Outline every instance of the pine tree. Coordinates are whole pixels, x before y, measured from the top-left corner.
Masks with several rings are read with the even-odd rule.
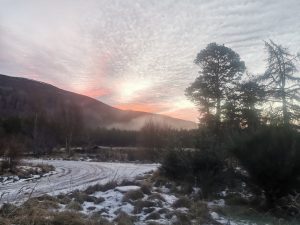
[[[269,42],[265,42],[265,46],[268,54],[267,63],[268,63],[266,72],[259,78],[265,83],[268,93],[269,100],[273,102],[276,108],[281,115],[280,122],[287,125],[292,122],[299,123],[300,111],[300,78],[295,75],[297,71],[295,64],[299,56],[291,54],[288,49],[280,45],[276,44],[271,40]]]
[[[201,50],[194,61],[196,65],[200,66],[199,76],[191,86],[186,89],[186,96],[196,103],[201,114],[201,122],[211,125],[212,121],[217,131],[219,130],[222,117],[222,108],[236,88],[237,84],[245,70],[245,65],[243,61],[241,61],[239,55],[231,49],[223,45],[219,45],[215,43],[210,43],[205,49]]]

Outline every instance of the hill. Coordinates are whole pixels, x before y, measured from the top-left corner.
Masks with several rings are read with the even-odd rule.
[[[84,124],[90,128],[102,127],[113,128],[117,128],[129,130],[139,130],[147,121],[151,120],[155,122],[165,124],[177,129],[192,129],[197,127],[196,123],[189,121],[178,119],[163,115],[144,112],[118,109],[95,99],[86,96],[63,90],[49,84],[24,78],[0,75],[0,116],[3,118],[11,116],[25,117],[34,115],[38,112],[42,112],[49,117],[57,117],[62,109],[64,109],[72,107],[80,110]]]

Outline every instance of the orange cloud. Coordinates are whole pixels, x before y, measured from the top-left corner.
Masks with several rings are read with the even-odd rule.
[[[164,110],[165,110],[165,107],[161,105],[157,104],[145,104],[133,103],[130,103],[126,104],[119,104],[114,106],[116,107],[123,110],[129,110],[140,111],[154,113],[159,113]]]
[[[198,121],[199,114],[197,110],[193,108],[182,108],[184,109],[179,109],[169,112],[164,113],[164,114],[172,117],[195,122],[199,122]]]
[[[147,112],[153,113],[157,113],[185,120],[196,122],[198,121],[198,113],[196,109],[192,108],[185,108],[170,110],[171,106],[168,106],[160,104],[143,104],[129,103],[127,104],[123,104],[115,105],[117,108],[125,110],[131,110]]]

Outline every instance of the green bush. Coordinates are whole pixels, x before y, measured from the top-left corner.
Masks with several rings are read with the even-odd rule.
[[[202,194],[206,197],[218,189],[220,182],[222,182],[222,176],[224,165],[223,161],[219,155],[215,151],[211,150],[197,150],[193,151],[173,150],[168,152],[165,156],[160,169],[162,173],[168,177],[172,178],[176,180],[185,181],[192,183],[195,185],[200,185],[202,190]]]
[[[191,170],[189,162],[191,160],[190,153],[191,152],[186,152],[178,150],[170,150],[165,154],[160,170],[167,176],[174,179],[181,179],[187,175],[191,172]]]
[[[289,194],[294,190],[299,189],[300,167],[300,133],[288,127],[266,127],[250,135],[245,135],[237,139],[232,149],[234,154],[238,159],[242,165],[248,172],[253,183],[259,187],[264,191],[268,206],[273,208],[278,199]]]

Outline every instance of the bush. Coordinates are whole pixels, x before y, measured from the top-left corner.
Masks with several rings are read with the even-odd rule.
[[[205,197],[210,193],[216,189],[221,181],[221,175],[224,166],[223,162],[220,157],[215,151],[211,150],[203,150],[189,151],[177,150],[173,150],[168,152],[165,156],[160,169],[163,174],[170,178],[177,180],[183,181],[187,181],[196,185],[200,185],[202,189],[202,193]]]
[[[175,208],[183,208],[181,207],[190,208],[191,206],[191,202],[189,198],[185,197],[182,197],[180,198],[174,202],[172,206]]]
[[[1,168],[1,173],[5,170],[10,170],[8,171],[13,172],[18,164],[20,160],[25,148],[24,141],[21,137],[12,136],[8,136],[0,139],[0,156],[3,160],[4,161],[0,162]]]
[[[83,225],[87,224],[85,220],[82,218],[80,214],[74,212],[64,211],[66,212],[62,212],[55,214],[50,224],[57,225]]]
[[[175,179],[181,179],[190,173],[190,165],[189,161],[191,160],[190,153],[191,152],[186,152],[178,150],[171,150],[167,152],[163,158],[162,164],[160,169],[162,173],[168,177]]]
[[[114,221],[117,222],[118,225],[133,225],[134,223],[134,219],[126,213],[125,212],[121,212],[115,219]]]
[[[132,191],[128,191],[123,197],[123,201],[126,202],[134,201],[140,199],[144,197],[144,195],[142,191],[140,190],[130,190]]]
[[[233,148],[232,149],[234,154],[239,160],[242,165],[248,172],[253,183],[261,188],[264,192],[268,206],[273,208],[278,199],[289,194],[294,190],[299,189],[300,161],[300,133],[288,127],[268,127],[260,130],[251,135],[247,135],[236,140]]]
[[[66,207],[68,209],[72,210],[79,211],[83,209],[80,203],[75,201],[71,201]]]

